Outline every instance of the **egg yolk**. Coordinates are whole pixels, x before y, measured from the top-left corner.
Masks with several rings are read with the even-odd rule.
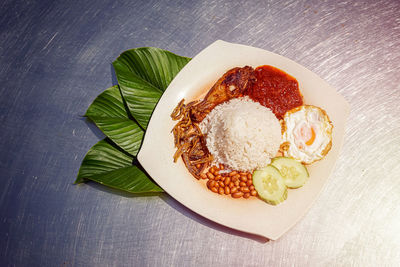
[[[316,136],[316,134],[314,129],[315,128],[304,123],[297,129],[299,130],[295,132],[295,137],[297,141],[296,144],[299,149],[304,149],[304,143],[307,147],[308,146],[312,145],[315,140]],[[298,142],[301,140],[303,142]]]
[[[312,145],[315,139],[316,135],[313,127],[311,127],[311,137],[307,142],[306,140],[306,145],[308,146]]]

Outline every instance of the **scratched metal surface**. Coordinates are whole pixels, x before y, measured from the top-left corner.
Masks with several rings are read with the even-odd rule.
[[[376,1],[262,1],[159,1],[15,1],[3,0],[0,4],[0,177],[0,265],[21,266],[255,266],[394,266],[400,263],[400,48],[400,2],[396,0]],[[110,63],[125,49],[143,46],[157,46],[191,58],[216,39],[256,46],[288,57],[314,71],[339,91],[352,106],[343,149],[335,170],[315,204],[300,222],[277,241],[269,241],[222,227],[195,214],[168,196],[134,197],[91,184],[76,187],[72,184],[84,155],[103,135],[93,126],[81,118],[91,101],[104,89],[116,83]]]

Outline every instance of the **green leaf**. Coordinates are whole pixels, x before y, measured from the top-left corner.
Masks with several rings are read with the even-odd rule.
[[[75,183],[81,183],[88,180],[91,180],[104,185],[132,193],[163,192],[163,190],[148,178],[138,165],[133,165],[134,158],[130,155],[121,150],[106,139],[100,141],[89,150],[84,159],[81,166]]]
[[[159,99],[172,80],[177,74],[190,60],[190,58],[179,56],[168,51],[157,48],[149,47],[130,49],[122,53],[113,63],[118,81],[123,97],[126,102],[130,112],[143,129],[146,129],[152,113]]]
[[[126,51],[113,63],[116,73],[119,85],[109,88],[97,97],[88,109],[85,115],[97,125],[110,140],[106,139],[99,142],[89,150],[83,161],[75,183],[79,183],[89,180],[111,187],[134,193],[153,192],[162,192],[161,188],[154,183],[134,160],[142,141],[144,133],[153,111],[162,94],[175,76],[191,59],[179,56],[165,50],[149,47],[151,48],[139,48]]]
[[[107,89],[95,99],[88,109],[85,115],[93,121],[98,126],[101,131],[122,149],[134,156],[136,155],[143,139],[144,131],[128,116],[128,112],[126,109],[118,86],[114,86]]]

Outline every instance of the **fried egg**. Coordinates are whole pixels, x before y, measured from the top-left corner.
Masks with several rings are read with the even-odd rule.
[[[310,105],[302,105],[286,112],[283,119],[283,143],[281,147],[285,156],[291,157],[305,164],[310,164],[323,158],[330,150],[332,143],[332,132],[333,126],[325,111],[318,107]]]

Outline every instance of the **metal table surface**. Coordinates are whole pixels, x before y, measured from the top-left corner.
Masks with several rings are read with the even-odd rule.
[[[166,1],[15,1],[3,0],[0,4],[0,177],[0,266],[308,266],[394,266],[400,263],[400,24],[400,2],[396,0],[376,1]],[[99,93],[116,82],[111,63],[123,50],[144,46],[156,46],[190,58],[217,39],[259,47],[288,57],[318,74],[341,93],[352,106],[343,148],[334,171],[314,205],[301,221],[277,241],[270,241],[223,227],[192,212],[166,194],[144,197],[139,197],[114,191],[92,183],[76,187],[73,183],[84,155],[103,135],[95,126],[81,117],[89,105]]]

